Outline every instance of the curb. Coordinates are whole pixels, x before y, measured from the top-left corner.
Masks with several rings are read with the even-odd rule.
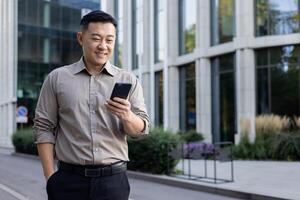
[[[127,173],[128,177],[141,180],[148,181],[180,188],[191,190],[204,192],[236,198],[251,200],[290,200],[288,199],[282,198],[252,193],[240,191],[235,191],[235,190],[216,187],[213,185],[210,186],[201,184],[201,182],[198,182],[186,179],[182,179],[170,176],[164,175],[158,175],[152,174],[133,171],[127,170]],[[13,156],[16,156],[24,158],[27,158],[35,160],[39,160],[38,156],[20,153],[14,153],[16,152],[10,154]]]
[[[142,180],[149,181],[162,184],[181,188],[198,191],[204,192],[231,197],[250,200],[289,200],[287,199],[286,199],[275,197],[252,193],[240,191],[236,191],[229,189],[219,188],[214,186],[210,186],[204,185],[198,182],[193,181],[164,175],[157,175],[138,172],[128,170],[127,173],[129,177]]]

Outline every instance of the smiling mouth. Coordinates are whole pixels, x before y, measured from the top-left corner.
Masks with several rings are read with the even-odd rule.
[[[107,53],[98,52],[97,54],[96,52],[96,55],[102,57],[107,56]]]

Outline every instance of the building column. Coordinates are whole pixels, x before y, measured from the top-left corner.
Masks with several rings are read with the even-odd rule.
[[[255,135],[255,115],[256,111],[255,107],[256,103],[255,76],[255,59],[254,50],[250,49],[246,49],[242,50],[238,50],[236,54],[236,80],[237,102],[237,126],[238,128],[235,140],[237,144],[240,141],[242,132],[246,129],[248,132],[250,141],[254,141]]]
[[[236,37],[234,40],[234,44],[237,50],[236,53],[236,80],[237,124],[237,133],[235,136],[235,140],[237,144],[240,141],[242,132],[245,132],[244,129],[247,129],[249,136],[250,141],[254,141],[255,135],[255,126],[256,104],[255,74],[255,56],[254,50],[250,48],[251,41],[254,41],[255,35],[255,24],[254,22],[255,18],[254,14],[255,6],[252,0],[236,0]]]
[[[16,76],[17,66],[17,7],[17,1],[3,0],[0,3],[0,11],[1,15],[0,20],[0,24],[2,28],[2,33],[0,36],[0,73],[1,71],[0,90],[1,94],[0,101],[0,121],[1,119],[0,128],[0,147],[7,147],[11,148],[12,146],[11,136],[16,129],[16,114],[15,116],[16,108],[16,90],[17,80]]]
[[[196,65],[196,84],[197,88],[196,93],[196,98],[197,118],[196,116],[197,122],[197,129],[204,137],[206,142],[213,142],[212,137],[213,139],[212,132],[212,124],[211,119],[212,121],[211,106],[211,69],[210,60],[205,58],[201,58],[200,60],[197,60]]]
[[[168,91],[164,90],[164,95],[169,95],[169,102],[167,102],[167,103],[170,107],[170,109],[168,115],[169,123],[169,127],[167,127],[173,131],[178,131],[180,127],[179,128],[180,120],[180,112],[179,110],[180,106],[179,87],[179,71],[177,67],[171,67],[168,72],[169,74],[169,83],[170,87]],[[164,106],[166,106],[166,101],[165,103],[164,101]]]
[[[196,108],[197,116],[196,114],[197,126],[197,132],[199,132],[203,135],[206,142],[212,142],[213,135],[212,130],[211,96],[211,67],[210,60],[205,57],[207,51],[210,47],[210,12],[210,0],[203,0],[201,1],[197,1],[197,7],[200,12],[197,12],[197,19],[196,44],[196,50],[200,57],[196,62]]]

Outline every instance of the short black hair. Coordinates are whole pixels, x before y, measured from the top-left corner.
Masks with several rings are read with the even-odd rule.
[[[115,19],[112,16],[107,13],[100,10],[94,10],[83,16],[80,22],[80,25],[82,29],[86,30],[88,27],[89,23],[94,22],[111,23],[117,28],[117,23]]]

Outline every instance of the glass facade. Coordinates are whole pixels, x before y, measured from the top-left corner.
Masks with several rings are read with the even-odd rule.
[[[277,35],[295,33],[299,32],[299,0],[256,0],[256,36]]]
[[[143,53],[143,0],[133,0],[132,11],[132,69],[137,69],[139,65],[140,60]]]
[[[160,71],[155,73],[155,125],[158,126],[163,126],[163,93],[164,95],[163,88],[163,71]]]
[[[154,57],[156,64],[157,62],[161,62],[163,61],[165,44],[164,41],[164,33],[163,28],[165,24],[164,21],[165,9],[164,11],[165,0],[155,0],[154,3],[154,46]]]
[[[234,54],[229,54],[218,57],[212,59],[212,120],[213,138],[214,142],[225,141],[229,141],[234,142],[234,135],[236,131],[236,123],[235,84],[235,58]]]
[[[211,45],[215,45],[227,42],[232,41],[235,32],[234,5],[235,0],[212,0],[210,5],[211,5],[211,36]]]
[[[256,96],[257,100],[257,114],[273,113],[278,115],[299,116],[300,114],[300,75],[299,71],[300,65],[300,46],[295,46],[291,45],[289,46],[277,47],[262,49],[256,51],[256,86],[257,92]]]
[[[179,79],[180,89],[179,93],[180,101],[180,129],[183,130],[187,130],[196,129],[196,101],[195,90],[196,86],[195,77],[195,63],[191,63],[191,64],[186,65],[179,68]]]
[[[196,9],[197,1],[195,0],[179,0],[179,53],[180,55],[189,53],[193,52],[194,49],[196,45]]]
[[[18,87],[17,91],[18,105],[25,105],[29,110],[29,125],[31,125],[34,114],[34,110],[41,86],[46,75],[55,68],[61,66],[74,62],[80,59],[81,55],[81,48],[76,39],[76,33],[79,29],[79,23],[83,12],[94,9],[100,9],[100,4],[92,0],[88,1],[75,0],[65,1],[23,0],[19,0],[18,3]]]
[[[122,59],[123,41],[123,33],[124,35],[123,26],[124,19],[123,6],[123,0],[115,0],[114,7],[115,5],[115,11],[114,9],[115,15],[115,17],[118,23],[117,33],[116,44],[114,55],[114,64],[119,67],[122,67],[123,65]]]

